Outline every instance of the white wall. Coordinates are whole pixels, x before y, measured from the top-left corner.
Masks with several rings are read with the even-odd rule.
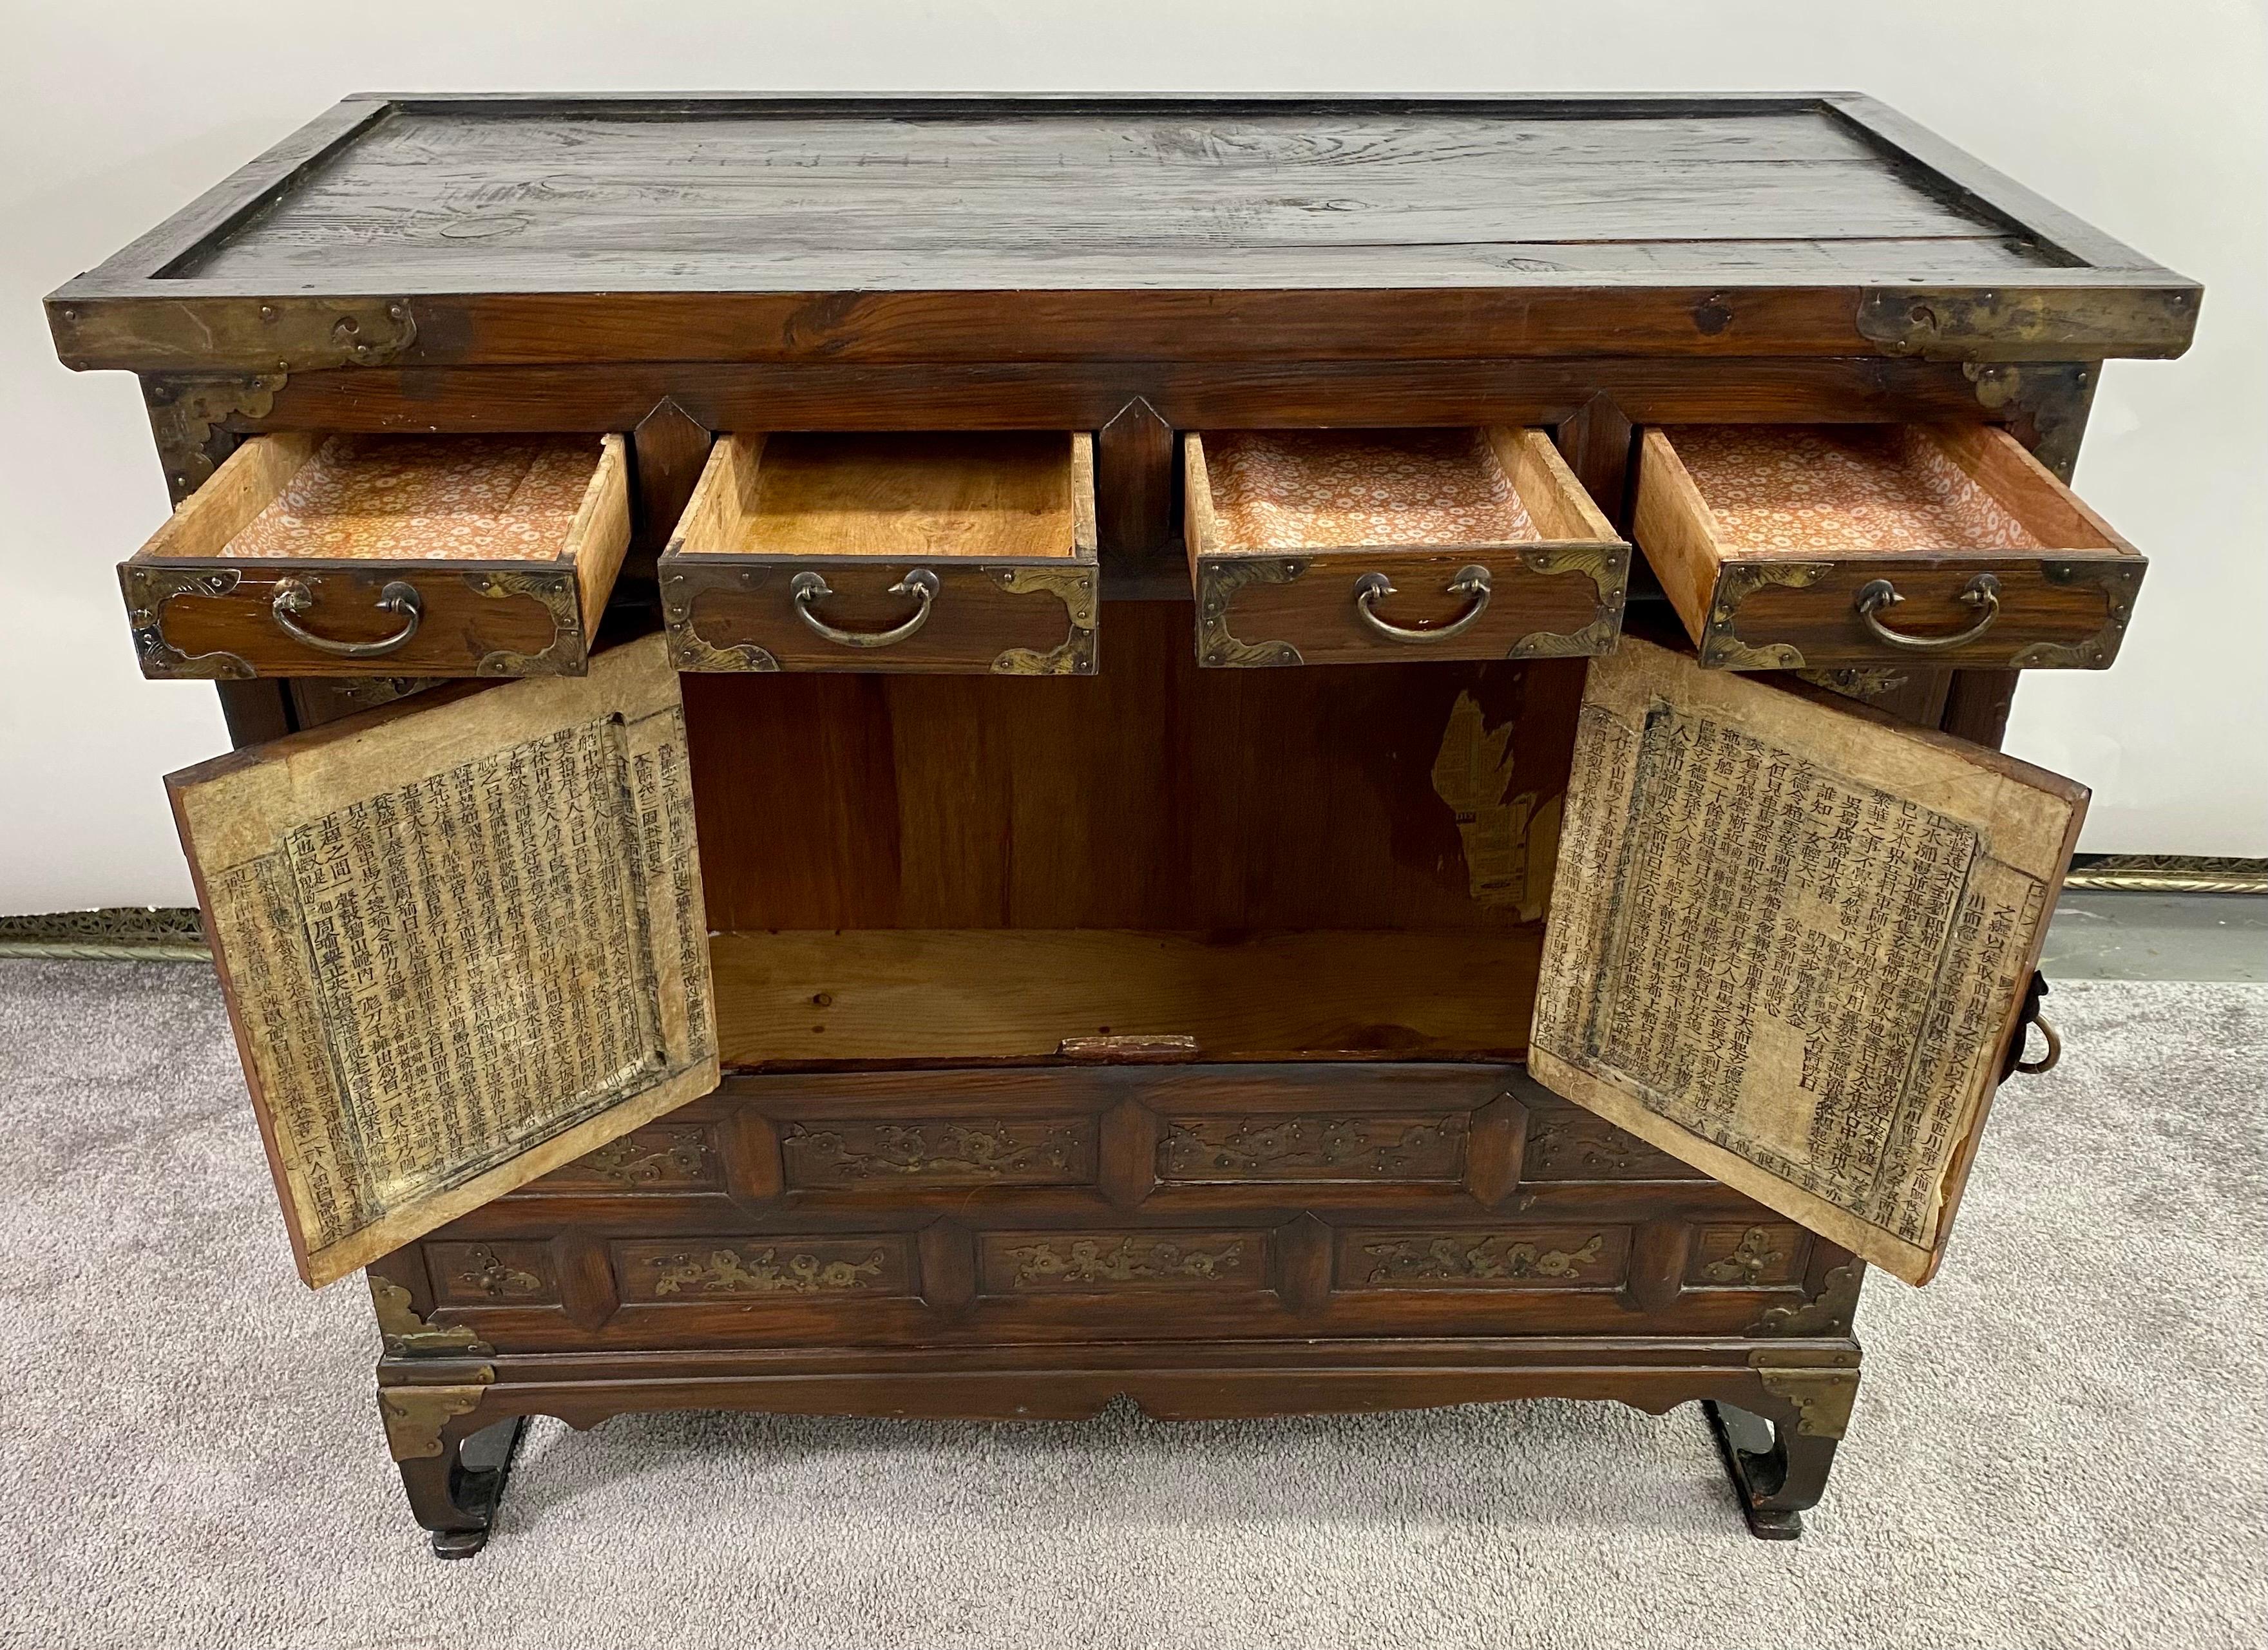
[[[0,84],[0,912],[189,901],[158,776],[226,744],[209,686],[144,683],[134,668],[112,570],[167,508],[133,379],[125,374],[70,375],[55,364],[38,301],[349,91],[729,89],[1469,92],[1853,88],[1871,92],[2209,290],[2196,346],[2180,363],[2115,363],[2105,373],[2078,479],[2087,495],[2154,560],[2123,659],[2110,674],[2038,673],[2021,695],[2011,748],[2095,786],[2090,851],[2268,854],[2268,18],[2241,0],[2146,8],[2110,0],[2016,4],[1628,0],[1402,2],[1149,0],[1131,6],[862,0],[676,0],[666,6],[548,0],[472,4],[402,0],[367,14],[209,1],[40,6],[5,0]]]

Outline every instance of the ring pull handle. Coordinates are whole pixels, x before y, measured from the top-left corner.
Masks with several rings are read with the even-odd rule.
[[[401,649],[416,636],[422,620],[422,600],[413,586],[399,579],[383,585],[375,606],[380,610],[403,615],[401,628],[390,636],[369,642],[346,642],[322,637],[306,629],[297,618],[314,605],[311,586],[298,578],[286,577],[279,581],[269,607],[274,622],[293,640],[318,651],[339,657],[362,659],[384,656]]]
[[[834,594],[822,575],[809,570],[797,574],[790,585],[790,594],[799,618],[815,633],[828,641],[847,647],[876,649],[905,641],[921,630],[929,618],[940,587],[937,575],[926,569],[916,569],[888,588],[887,594],[913,596],[917,605],[911,616],[894,627],[876,632],[853,632],[828,624],[814,612],[814,604]]]
[[[1485,612],[1491,596],[1491,579],[1487,569],[1475,564],[1462,568],[1446,587],[1447,593],[1467,597],[1469,606],[1454,619],[1437,625],[1409,627],[1394,623],[1378,614],[1377,604],[1397,593],[1386,574],[1379,571],[1366,573],[1355,582],[1354,596],[1361,619],[1372,630],[1390,640],[1410,644],[1425,644],[1449,640],[1469,630]]]
[[[1874,579],[1861,587],[1855,599],[1855,609],[1871,635],[1889,646],[1916,652],[1941,652],[1958,648],[1980,639],[1996,621],[1999,609],[1999,582],[1993,573],[1976,574],[1957,599],[1962,604],[1980,610],[1978,618],[1962,631],[1942,637],[1918,636],[1894,630],[1883,623],[1878,614],[1904,600],[1889,579]]]
[[[2059,1036],[2051,1023],[2043,1018],[2036,1016],[2030,1023],[2037,1028],[2044,1039],[2045,1050],[2037,1060],[2017,1059],[2014,1068],[2017,1072],[2030,1075],[2043,1073],[2054,1068],[2059,1061],[2062,1049]]]

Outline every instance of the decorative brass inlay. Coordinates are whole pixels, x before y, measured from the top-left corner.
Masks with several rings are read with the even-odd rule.
[[[666,1127],[638,1131],[586,1154],[573,1167],[606,1180],[628,1186],[652,1184],[662,1182],[693,1182],[705,1178],[706,1132],[699,1127]]]
[[[464,1325],[431,1326],[415,1312],[414,1299],[408,1289],[372,1271],[365,1273],[386,1354],[390,1357],[447,1357],[491,1354],[494,1348],[481,1341],[471,1328]]]
[[[1197,652],[1201,665],[1216,667],[1296,667],[1305,663],[1296,646],[1283,641],[1244,642],[1229,633],[1229,608],[1237,592],[1250,585],[1289,585],[1307,571],[1307,561],[1261,556],[1200,559],[1197,607]]]
[[[1514,659],[1589,656],[1609,651],[1619,635],[1627,588],[1629,550],[1623,545],[1577,545],[1521,550],[1522,565],[1541,575],[1579,573],[1590,578],[1596,593],[1596,606],[1591,622],[1572,632],[1537,631],[1520,637],[1506,654]]]
[[[275,395],[287,383],[286,372],[277,372],[211,378],[156,378],[146,382],[145,401],[173,503],[177,504],[210,478],[218,461],[214,432],[230,417],[261,418],[271,412]]]
[[[1163,1149],[1165,1178],[1187,1179],[1211,1171],[1231,1171],[1260,1175],[1292,1169],[1329,1168],[1376,1175],[1394,1175],[1430,1159],[1440,1179],[1449,1177],[1463,1133],[1445,1119],[1400,1125],[1396,1138],[1381,1142],[1373,1137],[1373,1125],[1396,1126],[1392,1119],[1280,1116],[1268,1118],[1171,1120]]]
[[[1702,1267],[1703,1277],[1717,1284],[1756,1283],[1764,1274],[1788,1259],[1788,1251],[1773,1249],[1771,1234],[1763,1226],[1750,1226],[1744,1232],[1737,1247],[1729,1254]]]
[[[193,656],[183,653],[164,636],[164,608],[176,596],[188,594],[225,598],[238,590],[241,575],[234,570],[202,571],[129,563],[122,571],[136,646],[144,675],[162,679],[240,680],[255,676],[254,667],[240,656],[221,650]]]
[[[2146,357],[2178,355],[2195,328],[2196,305],[2191,292],[2140,289],[2091,289],[2083,292],[2037,290],[1908,288],[1868,289],[1862,296],[1855,317],[1855,330],[1889,356],[1917,356],[1928,360],[1964,360],[1984,354],[2066,361],[2111,352]]]
[[[1818,1363],[1787,1364],[1770,1360],[1786,1358],[1786,1352],[1752,1353],[1751,1360],[1766,1391],[1789,1403],[1796,1411],[1796,1431],[1800,1435],[1825,1439],[1841,1439],[1845,1433],[1860,1380],[1856,1352],[1826,1353]]]
[[[1378,1263],[1365,1278],[1371,1285],[1408,1281],[1508,1281],[1529,1278],[1580,1278],[1602,1260],[1606,1235],[1596,1233],[1577,1249],[1539,1249],[1536,1244],[1498,1234],[1471,1241],[1468,1237],[1446,1235],[1362,1244],[1362,1251]]]
[[[1556,796],[1540,805],[1534,791],[1508,795],[1514,777],[1513,724],[1508,720],[1491,730],[1477,701],[1469,691],[1461,691],[1451,708],[1430,776],[1434,792],[1451,809],[1461,837],[1470,898],[1484,908],[1515,913],[1519,921],[1535,921],[1545,912],[1556,865],[1564,797]]]
[[[453,1274],[453,1280],[491,1299],[534,1295],[543,1292],[545,1285],[540,1275],[511,1266],[501,1260],[489,1245],[472,1246],[465,1259],[471,1270]]]
[[[485,653],[475,667],[479,676],[518,677],[578,672],[586,664],[587,645],[583,631],[578,593],[572,574],[563,571],[471,571],[462,575],[468,586],[482,597],[497,600],[520,597],[534,600],[547,610],[553,626],[553,639],[538,653],[527,654],[504,649]]]
[[[720,649],[701,636],[692,622],[691,610],[695,593],[683,572],[672,572],[661,581],[662,605],[673,667],[681,672],[777,672],[780,668],[776,657],[755,643],[741,643]],[[761,582],[761,570],[743,570],[739,576],[742,584],[752,588]]]
[[[1847,698],[1867,703],[1884,696],[1906,686],[1911,679],[1892,667],[1858,667],[1830,669],[1807,669],[1798,673],[1802,681]]]
[[[1587,1170],[1603,1178],[1699,1179],[1703,1176],[1642,1141],[1584,1113],[1554,1117],[1548,1114],[1532,1126],[1525,1149],[1529,1178],[1581,1179]],[[1662,1173],[1631,1176],[1625,1172],[1637,1168]]]
[[[1113,1239],[1080,1238],[1011,1247],[1005,1251],[1017,1263],[1011,1281],[1014,1286],[1103,1282],[1135,1282],[1177,1279],[1219,1279],[1243,1270],[1245,1245],[1240,1239],[1210,1249],[1185,1246],[1170,1239],[1127,1236]]]
[[[2101,591],[2106,602],[2106,620],[2101,630],[2074,645],[2038,642],[2021,650],[2009,661],[2009,668],[2102,668],[2108,665],[2116,653],[2131,619],[2132,608],[2145,570],[2137,558],[2121,557],[2115,559],[2043,563],[2040,571],[2048,583],[2065,587],[2093,587]]]
[[[659,1272],[653,1287],[657,1296],[684,1293],[690,1285],[705,1293],[799,1293],[852,1290],[880,1274],[886,1256],[879,1248],[861,1262],[842,1257],[828,1261],[811,1252],[791,1253],[782,1261],[777,1247],[767,1245],[744,1259],[737,1250],[727,1248],[712,1250],[704,1256],[678,1255],[649,1262]]]
[[[1756,1337],[1802,1338],[1847,1334],[1851,1328],[1865,1274],[1865,1263],[1855,1259],[1828,1272],[1819,1293],[1799,1305],[1775,1306],[1764,1311],[1746,1333]]]
[[[848,1179],[946,1176],[988,1178],[1036,1169],[1068,1170],[1080,1143],[1071,1127],[990,1123],[976,1124],[949,1123],[874,1126],[871,1149],[855,1147],[842,1131],[792,1124],[783,1138],[783,1150],[814,1169]]]
[[[994,674],[1027,675],[1093,674],[1096,667],[1097,571],[1093,568],[993,567],[983,570],[1005,591],[1012,594],[1049,593],[1059,597],[1066,610],[1068,630],[1064,641],[1045,652],[1022,648],[1005,649],[990,667]]]
[[[1730,562],[1721,568],[1701,644],[1699,662],[1705,667],[1741,670],[1771,669],[1800,670],[1806,663],[1799,649],[1783,642],[1752,648],[1734,634],[1739,608],[1748,596],[1761,587],[1774,586],[1800,588],[1810,586],[1833,570],[1830,563],[1786,561]]]
[[[392,1458],[398,1462],[442,1455],[442,1433],[449,1421],[476,1411],[487,1395],[487,1384],[389,1386],[378,1389],[378,1399]],[[483,1366],[475,1372],[479,1381],[489,1383],[495,1380],[493,1367]]]

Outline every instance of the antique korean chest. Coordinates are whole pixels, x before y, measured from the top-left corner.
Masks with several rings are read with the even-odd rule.
[[[1118,1396],[1172,1418],[1360,1410],[1545,1395],[1708,1405],[1751,1528],[1788,1536],[1819,1496],[1859,1380],[1853,1315],[1869,1263],[1919,1283],[1938,1265],[1994,1086],[2024,1057],[2036,956],[2086,795],[1995,750],[2019,674],[2112,662],[2146,563],[2066,485],[2102,361],[2184,350],[2199,291],[1862,97],[1300,101],[355,97],[48,301],[65,362],[140,374],[176,512],[120,570],[128,630],[146,674],[217,682],[238,749],[169,782],[296,1257],[310,1285],[366,1268],[379,1330],[379,1408],[416,1515],[446,1557],[485,1541],[520,1420],[684,1406],[992,1418],[1089,1416]]]

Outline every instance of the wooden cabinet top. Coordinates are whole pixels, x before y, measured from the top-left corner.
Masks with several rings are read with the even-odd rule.
[[[58,351],[69,365],[166,372],[649,361],[1233,361],[1600,356],[1911,356],[1966,361],[2178,355],[2191,339],[2200,291],[1864,96],[1352,100],[361,96],[350,98],[48,301]]]

